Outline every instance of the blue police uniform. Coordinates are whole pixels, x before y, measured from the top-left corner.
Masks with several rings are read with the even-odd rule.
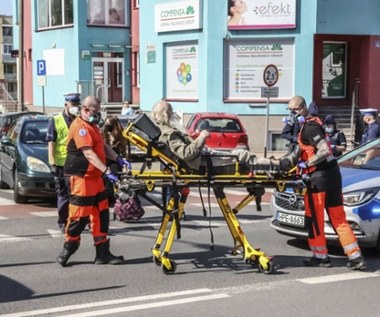
[[[361,143],[362,144],[374,139],[380,137],[380,124],[376,121],[374,121],[367,125],[367,126],[362,136]],[[375,109],[360,109],[361,114],[364,116],[371,116],[374,118],[378,117],[377,116],[377,110]]]

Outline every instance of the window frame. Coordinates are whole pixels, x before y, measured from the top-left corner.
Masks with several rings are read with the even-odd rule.
[[[72,0],[37,0],[37,30],[46,30],[66,27],[70,27],[74,25],[74,8]],[[56,1],[60,1],[60,10],[56,11],[60,13],[60,23],[54,24],[53,19],[57,14],[52,14],[52,9],[53,5]],[[70,8],[71,10],[71,21],[66,22],[68,13],[70,12]],[[42,17],[45,17],[46,23],[42,23]],[[71,8],[68,7],[71,5]]]
[[[87,26],[116,27],[128,27],[130,22],[128,12],[128,0],[119,0],[119,6],[121,3],[124,7],[119,10],[119,13],[122,13],[121,17],[124,18],[124,22],[116,22],[114,23],[110,22],[110,10],[113,9],[120,9],[118,8],[112,8],[111,0],[98,0],[101,5],[100,11],[94,12],[91,11],[91,7],[88,2],[92,0],[87,0],[87,10],[86,15],[87,13],[86,22]],[[91,22],[91,20],[98,18],[95,22]],[[94,7],[100,7],[95,5],[95,3],[93,2]],[[92,15],[98,15],[93,17]],[[109,14],[105,14],[108,12]]]

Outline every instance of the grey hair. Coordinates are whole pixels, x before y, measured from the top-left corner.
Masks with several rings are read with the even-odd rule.
[[[154,105],[152,111],[152,115],[153,119],[156,123],[160,123],[169,124],[170,122],[173,111],[171,104],[165,101],[161,100]]]

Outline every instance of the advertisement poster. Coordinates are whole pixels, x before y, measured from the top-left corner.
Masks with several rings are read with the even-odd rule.
[[[277,67],[279,74],[279,78],[275,85],[279,91],[278,99],[287,99],[292,97],[294,92],[294,39],[276,38],[270,39],[230,39],[226,41],[226,54],[225,79],[225,88],[224,99],[234,101],[249,101],[264,100],[261,96],[261,88],[266,86],[264,82],[263,73],[267,65],[273,64]]]
[[[322,75],[322,98],[346,98],[346,43],[338,42],[324,42],[323,45]]]
[[[296,27],[296,0],[273,0],[269,1],[265,0],[228,0],[228,12],[227,21],[228,29],[233,30],[268,29],[290,29]]]
[[[187,42],[186,44],[168,45],[166,47],[166,98],[173,100],[198,100],[198,42]]]

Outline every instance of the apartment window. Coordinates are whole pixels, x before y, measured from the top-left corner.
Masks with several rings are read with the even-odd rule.
[[[3,64],[4,66],[4,74],[12,74],[16,73],[12,64]]]
[[[17,90],[17,84],[15,83],[7,83],[7,89],[9,93],[15,93]]]
[[[5,26],[3,25],[2,29],[2,33],[4,37],[9,36],[7,37],[12,37],[13,32],[12,30],[12,26]]]
[[[11,44],[3,44],[2,47],[2,54],[6,55],[10,55],[12,50],[13,50],[13,45]]]
[[[127,10],[126,0],[87,0],[87,24],[92,25],[99,25],[103,26],[107,25],[114,26],[127,26],[127,19],[126,8]]]
[[[73,0],[38,0],[38,29],[46,28],[64,26],[73,24]]]

